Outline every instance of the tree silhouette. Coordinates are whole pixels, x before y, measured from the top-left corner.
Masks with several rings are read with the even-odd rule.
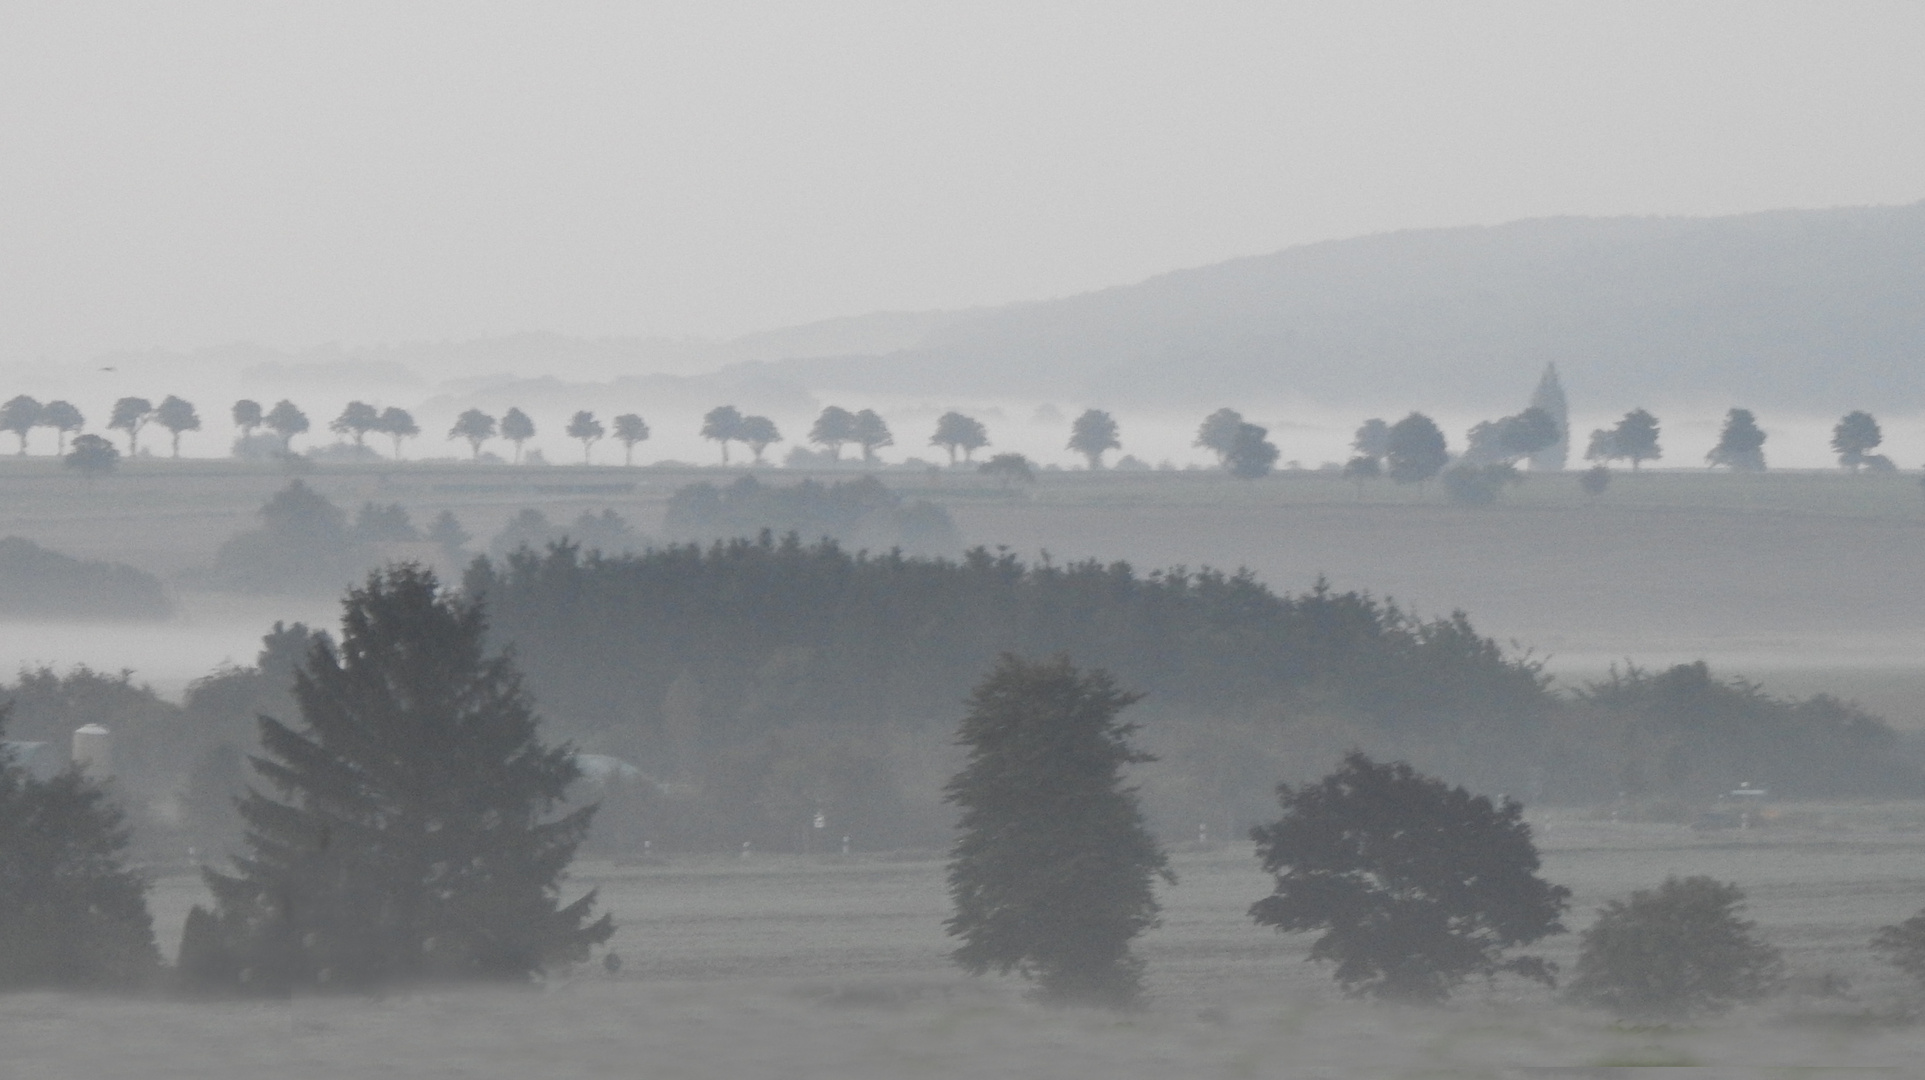
[[[450,440],[458,438],[467,440],[471,446],[471,459],[478,461],[482,445],[496,435],[496,422],[493,417],[475,408],[470,408],[459,415],[448,436]]]
[[[996,478],[1001,488],[1007,489],[1011,483],[1035,484],[1036,480],[1035,471],[1026,457],[1018,453],[1002,453],[993,456],[977,468],[980,474]]]
[[[575,413],[564,431],[569,437],[582,442],[584,449],[584,464],[590,464],[593,443],[601,439],[605,434],[604,426],[597,420],[592,412],[584,410]]]
[[[1379,458],[1360,454],[1348,460],[1343,467],[1343,476],[1355,484],[1358,498],[1362,499],[1364,484],[1368,481],[1376,480],[1382,476],[1382,466]]]
[[[1388,455],[1390,446],[1390,426],[1385,420],[1373,418],[1365,421],[1355,432],[1352,445],[1357,454],[1380,461]]]
[[[37,399],[26,395],[19,395],[0,405],[0,430],[16,433],[19,440],[19,455],[26,456],[28,435],[32,428],[39,426],[44,422],[44,407]]]
[[[129,438],[128,456],[137,456],[139,431],[153,418],[154,406],[147,399],[136,397],[124,397],[117,400],[113,408],[108,426],[110,430],[124,430]]]
[[[1268,475],[1280,455],[1278,448],[1267,440],[1267,428],[1243,422],[1237,429],[1226,457],[1226,465],[1231,475],[1244,479],[1253,479]]]
[[[520,464],[523,456],[523,444],[536,435],[536,428],[531,418],[517,407],[510,407],[501,419],[500,426],[500,434],[515,445],[514,463]]]
[[[1740,918],[1745,896],[1739,887],[1702,876],[1667,879],[1657,890],[1635,890],[1627,900],[1612,900],[1599,910],[1595,924],[1581,934],[1581,947],[1568,994],[1574,1001],[1606,1008],[1630,1017],[1678,1021],[1702,1013],[1722,1011],[1734,1002],[1760,1000],[1781,985],[1784,966],[1779,951],[1755,935],[1755,924]]]
[[[1604,493],[1609,487],[1612,477],[1611,471],[1607,465],[1599,463],[1580,474],[1579,482],[1581,490],[1588,496],[1594,498]]]
[[[416,436],[420,433],[420,429],[411,414],[407,410],[391,406],[382,411],[375,430],[387,435],[392,439],[394,459],[400,460],[402,443],[404,439]]]
[[[40,424],[56,429],[57,436],[57,454],[62,455],[66,454],[66,439],[69,434],[80,431],[84,427],[85,421],[81,412],[69,402],[62,400],[56,400],[47,403],[42,411]]]
[[[779,430],[771,419],[763,416],[747,416],[742,418],[737,437],[751,448],[756,464],[761,464],[766,447],[782,440]]]
[[[403,564],[378,574],[348,594],[340,645],[316,644],[294,681],[301,724],[261,718],[261,754],[252,760],[265,785],[250,790],[240,804],[247,850],[230,874],[206,871],[217,910],[196,909],[181,942],[182,967],[217,985],[265,990],[327,986],[368,987],[424,979],[526,979],[551,964],[578,961],[614,931],[608,916],[590,922],[594,892],[563,906],[558,895],[568,865],[589,827],[593,806],[551,817],[579,773],[571,746],[545,744],[520,676],[507,658],[485,654],[486,619],[479,600],[441,594],[433,572]]]
[[[84,434],[75,438],[69,451],[62,461],[63,466],[74,468],[90,478],[114,471],[120,458],[118,449],[106,439],[96,435]]]
[[[339,417],[329,423],[329,429],[337,434],[350,436],[357,447],[364,447],[366,434],[380,429],[380,412],[371,405],[357,400],[348,403]]]
[[[1659,441],[1660,429],[1657,418],[1641,407],[1625,414],[1600,445],[1597,432],[1593,434],[1591,450],[1587,452],[1587,459],[1598,461],[1630,459],[1634,471],[1639,471],[1643,460],[1661,460],[1662,453]],[[1603,456],[1593,457],[1601,449]]]
[[[1470,430],[1464,458],[1471,464],[1505,463],[1512,464],[1551,448],[1563,437],[1558,422],[1543,408],[1533,406],[1516,415],[1480,423]]]
[[[458,559],[464,547],[474,537],[460,523],[452,511],[443,509],[430,525],[424,538],[440,547],[450,560]]]
[[[1220,465],[1227,468],[1228,457],[1239,429],[1244,422],[1242,415],[1233,409],[1225,407],[1209,415],[1200,425],[1194,445],[1200,448],[1206,448],[1216,454]]]
[[[1386,473],[1392,481],[1399,484],[1423,484],[1435,477],[1449,460],[1445,437],[1435,423],[1424,414],[1413,412],[1388,428],[1385,445]]]
[[[1767,437],[1757,425],[1754,415],[1748,409],[1734,408],[1729,410],[1719,441],[1706,456],[1707,464],[1712,467],[1723,465],[1734,471],[1764,471],[1766,467],[1762,447]]]
[[[852,438],[862,449],[864,463],[874,464],[876,450],[893,445],[893,436],[885,421],[874,410],[864,409],[856,413]]]
[[[833,405],[824,408],[813,425],[808,437],[810,442],[828,449],[835,461],[839,462],[841,448],[845,444],[856,440],[856,415],[843,408]]]
[[[971,695],[957,741],[969,751],[966,765],[945,787],[946,800],[960,808],[959,835],[952,848],[947,881],[955,909],[946,929],[963,942],[952,957],[972,974],[1018,971],[1038,981],[1048,997],[1125,1005],[1138,995],[1142,965],[1129,951],[1130,940],[1158,921],[1154,880],[1176,881],[1123,776],[1125,766],[1154,760],[1128,743],[1135,726],[1117,719],[1140,696],[1120,691],[1104,671],[1082,673],[1064,657],[1031,663],[1006,653]]]
[[[288,399],[281,399],[263,418],[264,425],[281,436],[283,440],[283,454],[291,453],[291,442],[293,438],[308,431],[310,426],[308,417]]]
[[[1882,443],[1882,433],[1878,424],[1870,414],[1862,411],[1854,411],[1844,416],[1833,429],[1831,448],[1838,454],[1841,466],[1855,472],[1865,463],[1867,453]],[[0,413],[0,419],[4,419],[4,413]]]
[[[705,439],[716,441],[720,444],[723,465],[729,464],[729,442],[741,439],[742,415],[735,407],[725,405],[711,409],[705,416],[700,435]]]
[[[1102,469],[1102,454],[1111,449],[1120,449],[1118,424],[1107,411],[1088,409],[1078,417],[1072,426],[1072,432],[1067,448],[1085,456],[1092,471]]]
[[[1311,959],[1336,963],[1335,978],[1349,995],[1424,1002],[1442,1001],[1465,978],[1509,972],[1549,984],[1555,968],[1538,957],[1504,958],[1505,951],[1564,931],[1559,918],[1569,903],[1569,890],[1538,878],[1539,858],[1517,801],[1496,803],[1418,773],[1405,763],[1380,764],[1353,750],[1339,769],[1311,786],[1279,785],[1282,819],[1251,831],[1264,871],[1275,878],[1275,890],[1249,909],[1255,922],[1286,932],[1323,931],[1312,946]]]
[[[262,407],[258,402],[248,399],[241,399],[232,406],[231,415],[234,424],[241,429],[244,439],[251,438],[253,434],[264,422],[264,415]]]
[[[171,457],[180,458],[179,440],[182,433],[201,430],[201,422],[193,405],[181,398],[170,395],[164,399],[155,412],[154,420],[171,433]]]
[[[647,440],[651,434],[649,426],[638,414],[629,413],[616,416],[613,421],[615,437],[624,445],[624,466],[632,466],[632,448],[638,443]]]
[[[989,442],[984,425],[978,421],[951,410],[939,418],[936,430],[930,441],[930,445],[942,447],[948,452],[951,466],[955,466],[958,450],[962,451],[964,460],[969,461],[975,450],[987,446]]]
[[[79,989],[135,988],[159,971],[143,877],[126,865],[130,836],[123,817],[99,786],[73,765],[48,780],[36,779],[17,763],[9,744],[0,743],[0,990],[52,987]]]

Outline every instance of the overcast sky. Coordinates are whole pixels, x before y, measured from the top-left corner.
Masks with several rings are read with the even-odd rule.
[[[1556,214],[1716,214],[1777,207],[1912,202],[1925,196],[1925,4],[1912,2],[1262,3],[650,3],[97,3],[0,1],[0,362],[130,346],[186,348],[246,340],[282,347],[489,335],[533,328],[588,335],[726,335],[869,310],[948,308],[1057,296],[1323,238]]]

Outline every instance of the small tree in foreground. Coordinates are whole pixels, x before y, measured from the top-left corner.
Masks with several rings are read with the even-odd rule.
[[[1772,993],[1782,981],[1783,963],[1778,951],[1755,935],[1755,924],[1740,918],[1745,896],[1738,886],[1699,876],[1667,879],[1658,889],[1634,891],[1628,900],[1614,900],[1599,910],[1597,921],[1581,935],[1581,948],[1568,994],[1573,1000],[1638,1018],[1667,1019],[1723,1010],[1734,1002],[1758,1000]]]
[[[94,988],[125,987],[145,982],[159,967],[145,895],[148,883],[125,865],[129,836],[121,814],[98,787],[72,766],[49,780],[38,780],[14,762],[11,752],[0,743],[0,990],[39,987]]]
[[[946,800],[961,808],[960,835],[953,846],[947,881],[956,910],[946,929],[964,942],[952,955],[971,974],[1017,972],[1036,979],[1046,998],[1125,1005],[1139,994],[1142,963],[1129,950],[1131,939],[1157,922],[1154,879],[1175,883],[1164,854],[1143,821],[1134,790],[1124,785],[1123,767],[1152,760],[1127,741],[1135,727],[1116,718],[1140,696],[1118,690],[1104,671],[1080,672],[1064,657],[1033,663],[1006,654],[972,694],[958,739],[968,750],[968,764],[946,785]]]
[[[1275,891],[1249,909],[1255,922],[1287,932],[1321,931],[1309,959],[1336,963],[1335,978],[1349,995],[1437,1003],[1468,977],[1511,973],[1548,984],[1554,983],[1555,966],[1536,956],[1504,957],[1507,950],[1565,931],[1559,918],[1568,905],[1569,890],[1538,878],[1539,859],[1519,803],[1506,799],[1500,804],[1420,774],[1403,762],[1380,764],[1353,750],[1335,773],[1304,787],[1278,786],[1283,818],[1252,831],[1264,871],[1275,877]]]
[[[304,721],[298,726],[261,718],[262,753],[252,760],[264,783],[240,801],[247,850],[230,874],[207,872],[217,910],[194,909],[181,942],[182,974],[203,984],[234,987],[367,986],[424,978],[524,979],[553,962],[577,961],[614,932],[608,916],[590,922],[594,892],[564,906],[557,897],[565,872],[589,826],[592,806],[550,817],[579,773],[571,747],[544,744],[519,675],[506,658],[485,655],[485,617],[478,601],[440,595],[434,573],[406,564],[377,574],[347,596],[339,650],[319,642],[292,687]]]

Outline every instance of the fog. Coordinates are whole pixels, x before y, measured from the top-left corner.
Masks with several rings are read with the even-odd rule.
[[[1925,902],[1925,13],[1915,4],[9,4],[0,12],[0,1018],[10,1059],[35,1076],[608,1075],[656,1076],[1509,1075],[1564,1067],[1887,1068],[1917,1057],[1925,912],[1910,953],[1886,947]],[[1515,820],[1545,881],[1570,890],[1558,931],[1518,948],[1550,961],[1569,988],[1603,907],[1668,879],[1704,875],[1742,888],[1749,927],[1783,960],[1759,999],[1619,1013],[1492,968],[1447,987],[1434,1006],[1354,996],[1311,942],[1252,922],[1252,905],[1286,889],[1245,839],[1348,754],[1404,763]],[[1118,818],[1137,822],[1176,880],[1143,878],[1161,908],[1110,973],[1140,961],[1142,995],[1128,1009],[1049,997],[1046,941],[1014,971],[967,976],[952,950],[964,910],[957,740],[999,655],[1056,656],[1115,678]],[[432,681],[466,660],[365,677],[427,623],[341,623],[397,567],[437,574],[444,602],[481,604],[486,624],[460,624],[509,664],[552,758],[552,800],[488,809],[476,833],[599,805],[563,877],[489,867],[455,930],[377,947],[424,885],[401,871],[370,871],[402,904],[275,938],[346,891],[366,834],[450,844],[440,810],[407,816],[460,785],[473,800],[551,789],[462,775],[462,753],[354,761],[372,742],[326,740],[330,700],[384,737],[467,700]],[[529,955],[527,965],[447,944],[503,911],[518,872],[564,904],[592,890],[616,935]],[[1571,455],[1564,469],[1463,456],[1474,425],[1515,417],[1553,369],[1569,411],[1546,411]],[[31,885],[99,785],[95,846],[139,911]],[[1366,419],[1431,418],[1450,456],[1397,479],[1347,467]],[[317,741],[324,775],[359,777],[352,792],[294,783],[264,716]],[[1732,409],[1750,409],[1765,436],[1762,469],[1709,468]],[[1584,460],[1592,432],[1654,414],[1662,453]],[[859,441],[810,436],[825,409],[873,410],[891,437],[864,461]],[[256,805],[367,807],[371,829],[288,826]],[[352,404],[404,410],[420,428],[400,438],[330,429]],[[233,419],[234,405],[297,405],[308,422],[282,445]],[[704,419],[721,405],[779,429],[759,460]],[[535,434],[470,446],[456,418],[519,409]],[[132,398],[191,402],[199,427],[108,420]],[[1088,409],[1115,420],[1119,443],[1094,468],[1068,445]],[[949,412],[981,423],[987,440],[956,463],[933,436]],[[354,695],[296,699],[295,670],[353,670]],[[1849,412],[1873,416],[1882,439],[1843,456],[1833,444]],[[1206,448],[1199,427],[1218,408],[1261,430]],[[1048,872],[1121,859],[1122,840],[1053,857]],[[61,400],[79,408],[79,428],[7,420]],[[340,647],[371,624],[403,643],[370,654]],[[586,445],[566,431],[588,411],[611,431]],[[1007,785],[1010,804],[1081,776]],[[285,855],[291,892],[251,875]],[[626,448],[615,417],[638,414],[650,429]],[[1405,445],[1370,466],[1430,459]]]

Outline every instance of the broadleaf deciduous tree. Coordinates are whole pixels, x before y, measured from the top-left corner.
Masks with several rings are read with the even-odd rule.
[[[1282,819],[1252,831],[1264,871],[1275,878],[1275,890],[1249,909],[1255,922],[1286,932],[1322,932],[1312,945],[1311,959],[1335,963],[1335,978],[1348,994],[1420,1002],[1439,1002],[1468,977],[1511,973],[1542,982],[1554,981],[1555,968],[1537,956],[1505,956],[1509,950],[1564,931],[1561,919],[1570,891],[1538,878],[1539,859],[1519,803],[1508,799],[1499,803],[1418,773],[1406,763],[1379,763],[1353,750],[1339,769],[1312,785],[1279,785]]]

